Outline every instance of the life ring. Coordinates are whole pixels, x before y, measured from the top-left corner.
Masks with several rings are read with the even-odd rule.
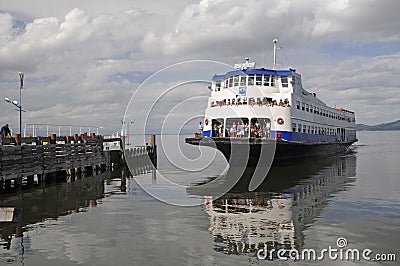
[[[283,125],[284,123],[284,119],[280,117],[280,118],[277,119],[277,123],[280,125]]]
[[[208,125],[209,121],[206,117],[205,121],[205,125]]]

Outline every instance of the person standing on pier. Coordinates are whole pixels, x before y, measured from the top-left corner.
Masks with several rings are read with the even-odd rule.
[[[6,124],[1,128],[0,132],[3,138],[10,137],[11,137],[11,132],[9,128],[9,126],[10,125]]]

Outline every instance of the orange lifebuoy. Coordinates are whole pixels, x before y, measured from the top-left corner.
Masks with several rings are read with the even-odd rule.
[[[205,124],[208,125],[209,121],[206,117],[205,122]]]
[[[280,118],[277,119],[277,123],[280,125],[283,125],[284,123],[284,119],[280,117]]]

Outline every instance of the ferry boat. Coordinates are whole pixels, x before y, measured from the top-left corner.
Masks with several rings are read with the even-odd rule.
[[[231,153],[235,153],[231,145],[246,146],[249,151],[249,166],[258,162],[262,150],[273,149],[273,162],[315,156],[322,156],[346,151],[356,140],[355,113],[344,108],[330,107],[317,97],[316,93],[309,92],[303,88],[301,75],[294,68],[282,69],[277,67],[276,56],[278,39],[274,38],[273,43],[273,69],[258,68],[247,57],[244,63],[235,65],[233,70],[221,75],[215,75],[209,87],[211,91],[204,117],[202,134],[198,134],[193,138],[187,138],[185,142],[195,145],[206,145],[215,147],[223,153],[227,160],[231,163],[235,160],[243,158],[239,153],[231,157]]]

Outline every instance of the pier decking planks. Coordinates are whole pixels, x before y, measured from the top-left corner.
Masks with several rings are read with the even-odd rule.
[[[3,139],[0,148],[0,181],[41,174],[41,175],[69,169],[105,164],[106,161],[101,138],[90,138],[80,137],[73,139],[66,137],[58,137],[52,139],[48,137],[36,137],[38,138],[7,139]]]

